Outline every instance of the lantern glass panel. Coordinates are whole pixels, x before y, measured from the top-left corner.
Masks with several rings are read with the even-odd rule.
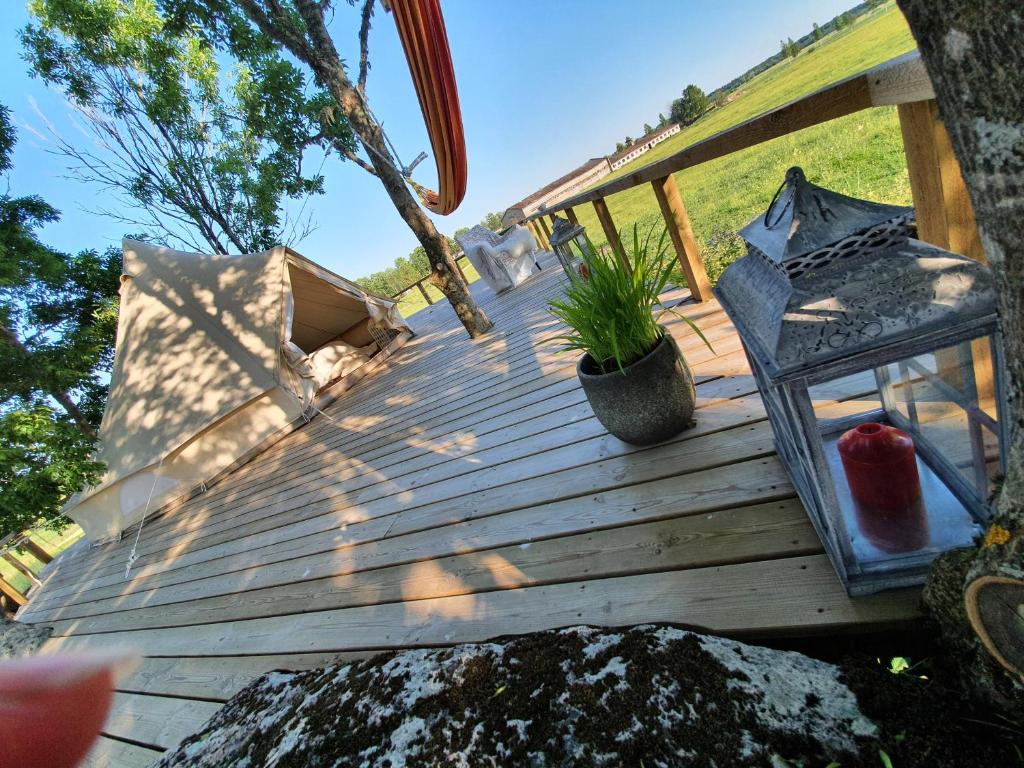
[[[991,479],[999,470],[999,432],[997,422],[985,410],[995,408],[995,393],[986,390],[985,366],[992,364],[991,343],[984,337],[810,386],[807,393],[827,471],[817,468],[826,498],[830,494],[841,516],[834,527],[842,533],[845,564],[849,574],[881,572],[929,562],[939,552],[968,545],[981,530],[979,522],[987,515],[986,497]],[[857,482],[848,476],[839,451],[839,439],[846,431],[870,422],[897,427],[911,435],[915,452],[909,459],[920,482],[920,495],[913,501],[896,507],[874,507],[853,489]],[[872,471],[880,487],[898,486],[903,481],[892,467],[884,464]]]
[[[939,461],[944,461],[959,478],[953,482],[972,500],[982,504],[990,496],[996,476],[1001,472],[997,403],[991,340],[986,336],[887,365],[879,379],[890,388],[886,407],[887,415],[896,426],[923,439]]]

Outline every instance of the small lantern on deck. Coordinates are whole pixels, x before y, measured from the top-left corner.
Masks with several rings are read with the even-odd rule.
[[[579,249],[579,253],[589,253],[589,245],[585,233],[585,228],[578,224],[573,224],[566,219],[554,216],[553,221],[552,231],[549,241],[565,273],[571,278],[579,277],[582,262],[579,256],[573,252],[572,243]]]
[[[932,559],[943,550],[969,545],[990,513],[988,504],[993,477],[1005,470],[1004,378],[992,275],[982,263],[914,240],[912,210],[845,197],[809,183],[800,168],[792,168],[766,213],[741,230],[749,252],[725,271],[715,292],[739,332],[773,429],[777,450],[845,587],[853,595],[921,583]]]

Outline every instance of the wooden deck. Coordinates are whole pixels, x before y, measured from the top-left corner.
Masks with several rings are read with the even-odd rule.
[[[51,650],[132,645],[146,654],[141,668],[123,683],[92,765],[143,765],[193,731],[249,679],[270,669],[314,667],[339,654],[362,656],[382,649],[442,645],[568,625],[674,622],[741,637],[840,631],[890,625],[916,617],[918,595],[913,589],[850,601],[835,576],[772,447],[772,436],[734,330],[715,302],[683,306],[715,345],[715,356],[679,322],[670,323],[698,378],[697,426],[670,442],[647,449],[632,448],[607,435],[593,416],[575,379],[574,356],[557,353],[550,339],[560,331],[545,305],[565,279],[552,267],[508,295],[483,299],[497,328],[483,340],[469,341],[447,304],[435,305],[412,318],[419,334],[380,371],[360,383],[317,418],[185,505],[145,523],[130,580],[123,578],[132,538],[98,548],[78,548],[58,560],[20,618],[54,626]],[[865,394],[854,390],[828,393],[839,412]]]

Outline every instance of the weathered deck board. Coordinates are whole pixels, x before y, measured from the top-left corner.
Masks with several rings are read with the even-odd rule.
[[[327,410],[333,421],[318,417],[208,490],[146,523],[130,580],[122,578],[131,538],[75,552],[56,563],[21,618],[55,626],[49,650],[128,644],[147,656],[139,670],[120,683],[121,694],[91,764],[138,765],[195,728],[252,678],[271,669],[316,667],[339,653],[350,659],[383,650],[449,644],[577,623],[616,624],[669,621],[739,636],[835,632],[902,623],[917,617],[917,592],[909,589],[851,601],[845,596],[774,452],[770,430],[734,330],[715,302],[683,307],[707,333],[719,354],[713,355],[678,320],[670,323],[698,378],[697,427],[662,445],[638,449],[608,437],[594,418],[576,381],[572,356],[557,355],[549,340],[560,332],[544,306],[560,288],[561,276],[553,269],[506,296],[485,298],[498,329],[483,340],[469,341],[444,303],[414,317],[419,336]],[[838,414],[850,409],[874,386],[869,377],[821,394]]]
[[[147,748],[109,738],[102,734],[82,763],[80,768],[144,768],[159,758],[161,751]]]

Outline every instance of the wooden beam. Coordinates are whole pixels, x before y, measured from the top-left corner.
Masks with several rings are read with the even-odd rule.
[[[564,208],[564,212],[569,222],[574,225],[580,225],[576,215],[574,210],[572,207]]]
[[[621,266],[631,275],[632,267],[627,258],[618,232],[604,199],[600,198],[592,201],[592,203],[610,246]]]
[[[711,287],[701,256],[699,248],[694,237],[690,220],[673,175],[669,175],[651,182],[666,225],[692,296],[698,301],[703,302],[712,298]]]
[[[415,283],[415,284],[428,304],[428,305],[432,305],[434,303],[428,292],[423,285],[422,281]]]
[[[31,569],[24,563],[18,559],[10,552],[3,552],[0,557],[36,585],[40,585],[41,581]]]
[[[44,564],[47,564],[53,560],[53,556],[49,554],[47,550],[27,536],[14,548],[18,550],[23,550],[27,552]]]
[[[0,594],[2,594],[20,606],[26,605],[28,601],[26,597],[12,585],[1,576],[0,577]]]

